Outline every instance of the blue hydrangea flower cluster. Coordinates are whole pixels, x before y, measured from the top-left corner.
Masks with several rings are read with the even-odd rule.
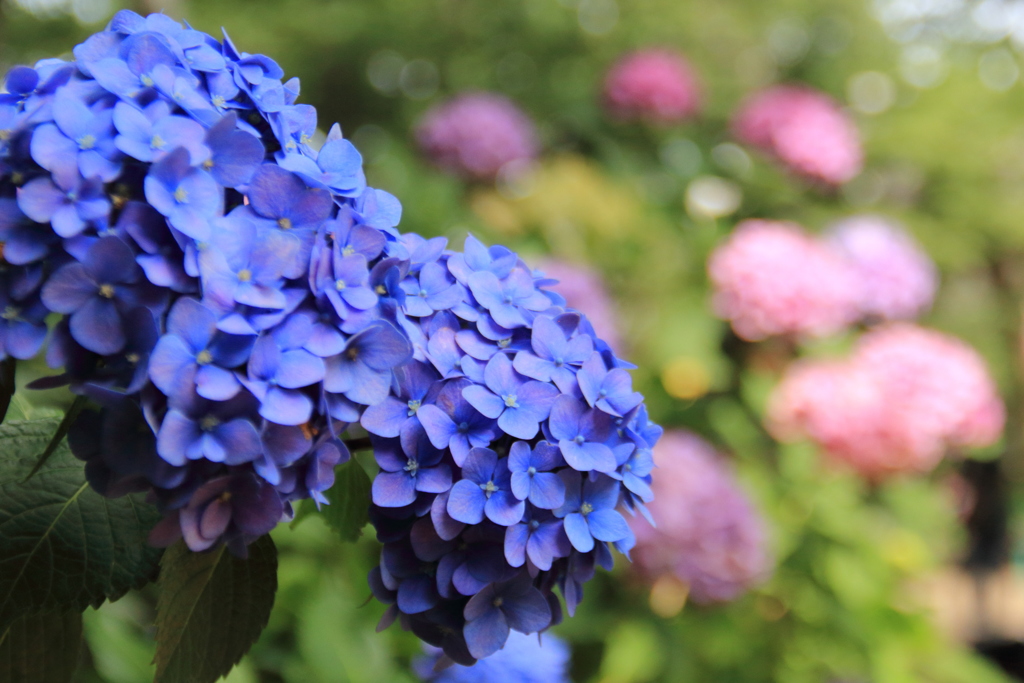
[[[570,649],[564,642],[548,633],[541,637],[512,632],[505,648],[487,659],[468,667],[457,664],[444,668],[445,657],[439,649],[428,647],[428,654],[414,662],[414,668],[422,680],[434,683],[569,683]]]
[[[239,52],[226,35],[222,41],[161,16],[121,11],[103,31],[74,49],[74,61],[46,60],[10,71],[0,101],[0,297],[0,358],[28,359],[46,347],[46,362],[61,373],[35,382],[34,387],[66,386],[95,403],[75,420],[67,436],[93,487],[108,497],[144,490],[166,515],[150,537],[159,546],[182,539],[195,552],[224,543],[236,554],[291,513],[294,501],[309,498],[323,504],[337,464],[351,456],[342,437],[355,422],[368,432],[380,470],[373,483],[371,517],[384,550],[370,581],[376,597],[390,605],[382,626],[396,620],[456,662],[468,665],[503,648],[511,631],[539,633],[563,618],[556,587],[572,614],[596,566],[612,567],[611,546],[628,555],[635,539],[620,511],[648,513],[652,448],[662,431],[650,422],[627,369],[591,326],[513,252],[468,238],[463,253],[446,250],[447,240],[397,232],[401,208],[394,196],[366,186],[360,155],[335,126],[315,150],[316,110],[295,102],[300,88],[268,57]]]
[[[596,566],[612,567],[611,546],[628,555],[635,539],[620,510],[645,512],[651,498],[652,449],[662,430],[649,422],[641,395],[633,391],[627,367],[595,333],[585,316],[569,308],[542,275],[533,273],[515,253],[498,246],[488,248],[470,236],[462,253],[439,252],[422,265],[414,258],[396,290],[400,324],[414,344],[414,360],[396,370],[394,387],[387,399],[366,409],[359,423],[370,433],[380,471],[373,483],[371,517],[383,546],[380,565],[371,572],[370,583],[378,599],[389,605],[382,628],[396,620],[458,663],[468,665],[501,649],[512,631],[540,633],[563,618],[556,586],[572,615]]]
[[[271,58],[239,51],[225,33],[222,41],[158,14],[146,17],[122,10],[106,28],[75,48],[73,62],[51,59],[9,71],[0,101],[0,299],[0,358],[29,359],[40,352],[48,336],[47,316],[58,314],[46,351],[47,363],[63,372],[35,383],[39,388],[62,385],[99,403],[76,420],[68,437],[93,486],[107,496],[146,490],[167,515],[151,539],[164,545],[181,537],[196,552],[225,541],[237,553],[288,515],[293,501],[307,497],[322,502],[336,465],[350,455],[339,435],[369,406],[385,401],[392,383],[392,370],[412,358],[402,305],[412,264],[433,261],[444,245],[397,233],[401,205],[386,192],[366,187],[360,154],[335,125],[318,151],[312,145],[317,123],[314,107],[295,103],[300,89]],[[431,291],[433,272],[415,266],[421,289]],[[422,307],[439,306],[440,294],[415,299]]]

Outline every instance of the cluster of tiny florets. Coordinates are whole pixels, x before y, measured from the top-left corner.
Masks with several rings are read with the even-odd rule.
[[[788,440],[806,436],[819,444],[827,453],[872,479],[898,472],[930,471],[949,449],[988,446],[1000,438],[1006,411],[982,358],[972,348],[952,337],[903,322],[877,328],[862,336],[853,354],[845,360],[805,361],[794,364],[772,395],[769,408],[769,427],[778,438]]]
[[[502,649],[511,630],[538,633],[562,618],[555,586],[573,612],[596,565],[611,566],[610,546],[628,553],[634,538],[619,509],[634,512],[650,500],[650,451],[658,437],[625,368],[590,325],[511,251],[467,239],[465,254],[446,250],[446,240],[397,232],[401,206],[393,196],[366,186],[360,154],[335,126],[315,150],[316,111],[296,102],[299,88],[270,57],[239,52],[225,34],[223,42],[159,15],[124,12],[74,50],[75,61],[48,60],[9,72],[0,104],[0,239],[4,244],[0,357],[31,358],[48,342],[46,361],[62,373],[35,382],[37,387],[65,386],[96,403],[73,423],[68,438],[93,487],[108,497],[144,490],[164,514],[149,540],[163,546],[181,539],[195,552],[225,543],[237,554],[292,512],[292,502],[309,497],[323,504],[337,464],[350,456],[342,436],[354,422],[370,433],[380,471],[372,485],[372,517],[384,547],[372,588],[402,623],[464,665]],[[482,96],[456,103],[452,121],[426,125],[423,134],[474,175],[487,176],[534,153],[532,131],[506,103]],[[459,147],[464,116],[493,128],[488,147]]]
[[[587,320],[546,287],[555,283],[533,273],[515,254],[502,247],[486,247],[470,236],[463,253],[443,254],[420,270],[419,285],[406,292],[402,325],[414,343],[414,361],[398,369],[392,396],[362,413],[361,425],[371,434],[380,471],[373,483],[371,517],[383,546],[380,565],[370,576],[377,598],[390,605],[384,624],[396,620],[457,662],[468,663],[500,650],[511,630],[527,633],[542,631],[561,619],[561,606],[553,591],[559,588],[571,615],[597,565],[611,567],[611,547],[628,553],[634,537],[620,510],[642,510],[650,499],[651,450],[662,430],[648,421],[641,395],[633,391],[627,367],[593,331]]]
[[[225,541],[238,553],[290,513],[292,501],[311,497],[320,503],[348,449],[338,437],[367,405],[382,401],[389,391],[392,368],[408,361],[413,348],[398,324],[395,296],[423,239],[397,235],[400,204],[389,194],[366,186],[360,155],[335,126],[318,152],[310,146],[318,122],[313,107],[296,103],[300,85],[268,57],[240,52],[225,34],[222,42],[158,14],[146,17],[124,10],[102,31],[75,48],[73,62],[50,59],[10,71],[0,103],[0,238],[3,242],[3,355],[24,360],[40,352],[47,335],[47,315],[60,315],[50,333],[45,360],[63,373],[35,382],[40,387],[65,385],[100,405],[78,417],[68,437],[93,486],[107,496],[146,490],[166,516],[151,538],[162,545],[181,537],[197,552]]]

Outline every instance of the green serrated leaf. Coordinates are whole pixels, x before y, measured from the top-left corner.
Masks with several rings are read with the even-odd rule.
[[[26,482],[25,477],[58,426],[57,420],[10,422],[0,427],[0,500],[0,608],[0,631],[23,615],[48,610],[79,610],[118,598],[131,589],[143,586],[155,577],[161,552],[147,545],[147,534],[159,518],[158,510],[135,495],[108,501],[87,486],[83,464],[72,456],[66,444],[61,444],[34,478]]]
[[[15,383],[16,359],[12,357],[9,357],[0,362],[0,424],[5,418],[16,388]]]
[[[57,426],[45,448],[26,477],[26,481],[34,476],[47,462],[65,438],[71,426],[86,404],[86,399],[78,395]]]
[[[153,683],[212,683],[229,672],[255,642],[268,622],[277,587],[277,557],[275,545],[269,536],[263,536],[249,546],[249,556],[246,560],[235,557],[222,546],[212,552],[194,553],[180,542],[167,551],[161,564],[160,591],[157,607],[157,650],[155,660],[158,669]]]
[[[12,623],[0,637],[0,681],[7,683],[66,683],[71,680],[77,667],[82,637],[82,617],[80,612],[44,612],[22,617]]]
[[[353,456],[349,461],[335,469],[335,484],[323,493],[330,503],[321,507],[319,511],[328,525],[339,535],[344,542],[355,542],[361,536],[362,530],[369,521],[369,512],[371,492],[371,481],[363,468]],[[293,527],[304,518],[318,511],[312,500],[306,499],[301,505],[292,524]]]

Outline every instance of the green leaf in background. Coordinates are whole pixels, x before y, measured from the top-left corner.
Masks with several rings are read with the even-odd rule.
[[[369,511],[371,492],[371,481],[362,466],[353,456],[348,462],[336,468],[334,485],[324,493],[330,504],[322,507],[319,511],[328,525],[346,542],[354,542],[361,536],[362,530],[369,521]],[[317,510],[312,500],[303,500],[292,526]]]
[[[16,361],[13,357],[9,357],[0,362],[0,424],[5,418],[13,396],[15,392],[15,381]]]
[[[86,399],[78,395],[61,420],[45,448],[38,458],[35,464],[27,476],[25,480],[31,479],[46,463],[63,441],[75,420],[86,404]]]
[[[4,633],[0,635],[0,681],[7,683],[65,683],[71,680],[77,667],[82,637],[82,615],[78,612],[45,612],[21,617],[10,624]]]
[[[156,683],[212,683],[229,672],[255,642],[268,622],[277,589],[277,554],[275,545],[269,536],[263,536],[249,546],[249,556],[246,560],[235,557],[222,545],[212,552],[194,553],[181,542],[167,550],[161,565],[160,592],[157,607]]]
[[[25,478],[57,428],[56,419],[7,423],[0,427],[0,522],[0,629],[6,629],[17,617],[46,610],[83,610],[90,605],[99,606],[105,599],[116,600],[130,589],[143,586],[155,577],[161,551],[148,546],[146,538],[160,513],[135,494],[112,500],[105,499],[87,486],[83,464],[73,457],[63,442],[34,478],[26,482]]]

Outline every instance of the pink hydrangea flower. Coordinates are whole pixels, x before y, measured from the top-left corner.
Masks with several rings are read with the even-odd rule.
[[[416,136],[419,146],[426,156],[438,166],[452,173],[474,180],[493,180],[503,168],[516,162],[526,162],[535,158],[538,152],[537,134],[533,123],[513,102],[500,95],[483,92],[473,92],[460,95],[427,111],[417,126]]]
[[[821,445],[826,452],[870,478],[877,479],[896,472],[930,471],[950,448],[987,446],[995,442],[1003,430],[1005,407],[981,357],[971,347],[953,337],[905,323],[894,323],[865,333],[851,357],[841,361],[807,361],[795,363],[771,396],[768,417],[769,429],[783,441],[807,437]]]
[[[774,156],[792,171],[802,176],[832,185],[846,183],[860,172],[863,162],[863,154],[859,134],[852,120],[831,97],[804,86],[783,85],[770,88],[754,95],[741,105],[734,118],[732,126],[737,139]]]
[[[738,225],[728,240],[717,248],[709,259],[708,270],[714,289],[713,305],[718,316],[731,321],[734,330],[742,338],[755,341],[774,335],[800,335],[823,336],[839,331],[858,318],[859,287],[855,272],[845,260],[795,224],[762,220],[747,220]]]
[[[644,523],[630,523],[638,540],[633,552],[634,567],[651,581],[670,573],[689,585],[691,595],[696,602],[703,603],[732,600],[765,578],[771,569],[764,522],[736,481],[725,461],[716,454],[713,448],[697,436],[687,431],[670,431],[665,433],[654,448],[655,463],[659,468],[652,487],[656,497],[649,507],[658,524],[656,528]]]
[[[865,316],[887,320],[915,319],[930,308],[938,285],[938,274],[933,262],[904,229],[880,216],[866,215],[845,219],[831,226],[827,242],[848,259],[858,274],[861,284],[860,310]]]
[[[622,340],[620,332],[620,322],[615,309],[615,304],[608,292],[603,279],[599,273],[588,267],[557,260],[548,260],[540,263],[539,270],[547,277],[558,280],[558,284],[547,288],[565,297],[568,306],[585,313],[599,337],[603,339],[617,352],[622,351]]]
[[[643,120],[655,123],[667,124],[676,123],[691,117],[697,113],[701,104],[700,90],[697,78],[689,63],[681,56],[671,50],[659,49],[646,49],[627,54],[612,66],[606,77],[604,85],[604,102],[611,115],[622,120]]]

